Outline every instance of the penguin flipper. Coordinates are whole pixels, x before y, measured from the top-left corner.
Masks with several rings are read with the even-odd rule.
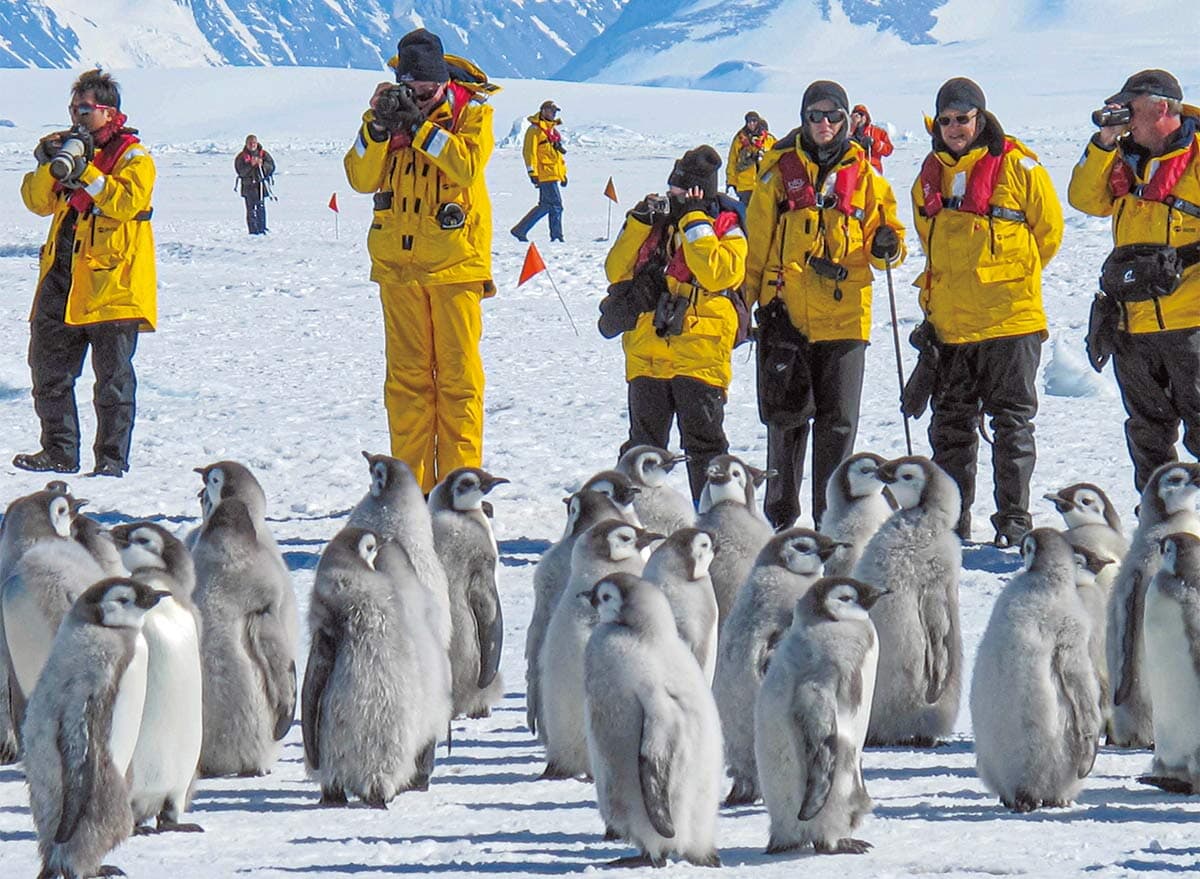
[[[276,609],[267,608],[248,616],[246,630],[246,647],[253,662],[258,666],[264,686],[264,695],[272,714],[273,721],[272,736],[278,742],[284,737],[294,718],[297,692],[295,662],[286,643],[286,637]]]
[[[57,748],[61,763],[62,800],[60,820],[54,838],[55,844],[64,844],[72,838],[81,820],[98,781],[95,777],[101,761],[92,758],[93,742],[101,742],[105,739],[97,727],[100,713],[91,698],[84,700],[80,716],[64,717],[57,730]]]
[[[798,820],[807,821],[813,819],[824,807],[833,785],[837,753],[837,709],[831,694],[819,684],[811,683],[799,686],[793,717],[792,730],[798,734],[798,750],[806,763],[806,776],[804,794],[798,816]]]
[[[670,775],[674,736],[664,729],[656,729],[660,724],[651,724],[651,713],[643,711],[638,758],[639,779],[643,802],[648,817],[656,832],[667,839],[675,837],[675,830],[670,810]]]
[[[1133,573],[1131,588],[1124,603],[1116,602],[1118,611],[1123,611],[1123,619],[1119,619],[1121,638],[1118,660],[1110,685],[1114,687],[1113,703],[1117,706],[1122,705],[1129,697],[1133,687],[1134,679],[1131,666],[1137,654],[1144,604],[1143,571],[1139,569]]]
[[[752,666],[757,679],[757,684],[761,686],[767,672],[776,647],[786,632],[786,627],[770,630],[756,652]]]
[[[1097,687],[1089,656],[1081,645],[1086,645],[1086,632],[1074,631],[1062,635],[1053,653],[1051,665],[1059,695],[1067,710],[1066,742],[1078,778],[1083,779],[1090,773],[1095,761],[1099,744],[1099,734],[1102,721],[1099,709]]]
[[[944,596],[927,589],[922,598],[919,611],[925,634],[925,673],[926,685],[925,702],[932,705],[940,700],[951,679],[956,658],[954,645],[955,622],[947,610]]]
[[[301,708],[302,734],[306,761],[312,770],[320,769],[319,739],[321,722],[321,706],[325,689],[333,669],[336,655],[336,642],[334,633],[323,626],[314,632],[303,684]]]
[[[475,623],[479,654],[479,672],[477,683],[479,689],[486,689],[495,678],[499,669],[503,639],[503,616],[494,576],[488,574],[494,572],[480,571],[472,575],[468,584],[468,603]]]

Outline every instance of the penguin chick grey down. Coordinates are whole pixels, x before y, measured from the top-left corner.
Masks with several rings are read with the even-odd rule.
[[[646,563],[642,577],[662,588],[672,609],[680,636],[692,651],[710,684],[714,676],[717,650],[717,606],[709,571],[715,552],[712,534],[699,529],[687,527],[676,530],[657,546]]]
[[[889,493],[885,492],[884,483],[877,478],[876,471],[886,461],[881,456],[867,451],[851,455],[837,466],[826,486],[826,508],[821,518],[819,531],[832,540],[846,545],[838,548],[825,564],[824,576],[847,576],[851,573],[867,542],[891,515],[895,508]]]
[[[490,520],[482,509],[483,499],[494,487],[510,481],[477,468],[460,468],[453,471],[432,490],[429,500],[435,547],[448,579],[452,627],[450,658],[453,683],[453,711],[456,716],[487,717],[491,707],[503,698],[504,688],[499,666],[503,642],[503,617],[497,584],[499,553]]]
[[[962,564],[961,544],[954,531],[961,507],[958,485],[939,467],[925,457],[904,457],[883,464],[876,473],[888,486],[900,507],[869,541],[854,571],[855,579],[891,589],[889,600],[875,605],[870,613],[879,637],[879,664],[867,742],[871,745],[913,744],[928,747],[951,732],[958,711],[962,684],[962,649],[959,616],[958,580]]]
[[[713,699],[702,672],[688,648],[679,637],[669,604],[660,588],[631,574],[617,573],[603,577],[586,593],[600,619],[586,646],[586,738],[595,776],[598,806],[607,827],[639,848],[640,855],[617,863],[663,865],[670,854],[699,866],[720,866],[715,839],[720,786],[721,744],[719,721]]]
[[[1011,810],[1024,813],[1045,806],[1064,806],[1073,801],[1095,761],[1102,724],[1099,686],[1088,650],[1089,619],[1077,592],[1075,554],[1066,539],[1052,528],[1036,528],[1021,539],[1022,570],[1013,577],[996,600],[977,653],[971,684],[970,704],[978,774],[985,785]]]
[[[872,700],[873,683],[880,652],[869,611],[888,590],[848,578],[822,578],[797,602],[792,623],[776,651],[755,702],[755,749],[760,783],[770,819],[769,855],[812,845],[817,853],[866,853],[871,844],[849,836],[873,806],[862,778],[861,757]]]
[[[696,515],[692,500],[666,482],[669,474],[677,464],[687,460],[687,455],[676,455],[653,445],[639,445],[631,448],[621,456],[616,469],[626,475],[639,490],[634,496],[633,504],[642,525],[650,530],[670,536],[676,530],[693,525]]]
[[[144,664],[137,671],[136,653],[146,651],[140,632],[143,617],[165,594],[128,579],[106,579],[88,588],[76,602],[55,636],[48,663],[31,697],[22,732],[26,748],[24,769],[30,792],[30,807],[37,832],[44,879],[120,875],[119,870],[102,864],[103,858],[130,835],[133,823],[126,773],[138,731],[146,685]]]
[[[595,474],[584,483],[580,490],[598,491],[610,497],[621,512],[621,518],[639,527],[643,527],[636,508],[636,501],[641,491],[630,476],[619,470],[604,470]]]
[[[724,804],[731,806],[753,803],[759,796],[758,779],[754,753],[754,704],[773,652],[790,625],[796,603],[821,576],[823,565],[839,546],[818,532],[803,528],[790,528],[774,536],[760,552],[745,585],[739,593],[721,634],[713,689],[722,724],[727,771],[734,784]]]
[[[1143,666],[1145,659],[1145,640],[1143,634],[1143,615],[1146,592],[1161,563],[1160,540],[1167,535],[1184,532],[1200,535],[1200,518],[1195,510],[1200,488],[1200,463],[1180,462],[1162,465],[1152,473],[1143,490],[1139,507],[1139,522],[1131,541],[1129,550],[1122,561],[1109,600],[1107,634],[1108,672],[1113,694],[1112,728],[1108,743],[1117,747],[1146,748],[1153,744],[1154,731],[1152,701]]]

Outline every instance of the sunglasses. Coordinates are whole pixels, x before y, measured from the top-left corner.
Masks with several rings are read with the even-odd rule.
[[[825,110],[812,109],[805,112],[804,117],[807,122],[813,124],[817,124],[822,121],[826,121],[834,123],[842,122],[845,118],[845,112],[839,109]]]
[[[72,115],[87,116],[96,110],[112,110],[113,108],[107,105],[87,102],[69,104],[68,109]]]
[[[936,120],[939,126],[946,127],[953,123],[962,126],[968,125],[974,119],[976,115],[975,111],[966,114],[962,114],[938,116]]]

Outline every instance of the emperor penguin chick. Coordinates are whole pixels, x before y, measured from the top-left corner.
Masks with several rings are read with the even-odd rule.
[[[453,471],[432,491],[429,499],[435,546],[448,579],[452,626],[452,641],[449,655],[453,682],[453,710],[455,715],[466,714],[471,717],[487,717],[492,706],[503,698],[504,688],[499,668],[503,643],[503,617],[497,583],[499,553],[490,520],[482,509],[483,499],[495,486],[509,482],[477,468],[460,468]]]
[[[71,537],[89,552],[103,571],[105,577],[118,577],[127,576],[128,570],[122,562],[120,551],[113,539],[112,534],[96,520],[84,514],[76,514],[72,522]]]
[[[1099,581],[1117,566],[1114,559],[1102,557],[1086,545],[1087,540],[1077,546],[1072,540],[1072,533],[1068,530],[1063,535],[1073,547],[1076,594],[1083,605],[1089,621],[1088,651],[1099,688],[1102,719],[1102,732],[1106,737],[1111,735],[1112,707],[1112,692],[1108,676],[1106,645],[1107,590],[1099,585]]]
[[[402,548],[394,543],[381,545],[375,533],[348,525],[333,539],[323,553],[316,572],[309,614],[311,645],[302,694],[302,726],[307,768],[321,785],[323,805],[345,805],[349,793],[381,809],[401,791],[427,786],[433,755],[432,743],[444,729],[440,725],[450,708],[448,661],[427,621],[427,598]]]
[[[760,552],[743,588],[739,593],[721,634],[713,689],[722,724],[725,746],[725,761],[733,786],[725,802],[729,806],[750,804],[758,798],[759,791],[754,749],[754,706],[756,697],[776,646],[791,624],[796,603],[821,576],[823,565],[839,546],[818,532],[803,528],[790,528],[774,536]]]
[[[229,775],[262,775],[269,771],[294,716],[296,697],[296,643],[291,636],[299,624],[287,621],[285,596],[293,590],[290,579],[276,557],[260,543],[247,505],[235,497],[220,501],[206,522],[193,550],[196,575],[195,601],[202,619],[203,703],[203,740],[199,771],[202,777]]]
[[[647,561],[642,577],[662,588],[672,609],[679,635],[691,650],[710,685],[715,672],[717,649],[717,606],[709,571],[714,555],[713,535],[700,529],[685,527],[673,531],[653,552]]]
[[[110,535],[133,579],[166,594],[145,617],[142,629],[148,648],[146,699],[130,772],[131,803],[138,834],[151,832],[148,822],[154,817],[157,831],[200,831],[199,825],[178,821],[189,805],[203,741],[203,695],[199,614],[192,599],[196,579],[192,559],[182,541],[160,526],[150,522],[138,522],[114,526]]]
[[[1045,806],[1064,806],[1073,801],[1095,762],[1102,722],[1099,687],[1088,651],[1088,615],[1077,594],[1074,552],[1063,536],[1051,528],[1034,528],[1021,541],[1022,570],[1013,577],[996,600],[978,650],[972,678],[970,702],[978,774],[983,782],[1011,810],[1024,813]]]
[[[1200,463],[1180,462],[1163,465],[1154,471],[1143,490],[1139,507],[1139,522],[1113,585],[1108,607],[1107,634],[1108,670],[1114,705],[1108,744],[1128,748],[1147,748],[1154,743],[1153,709],[1148,683],[1143,672],[1146,647],[1143,628],[1143,614],[1146,591],[1159,568],[1161,559],[1160,540],[1167,535],[1184,532],[1200,535],[1200,518],[1196,511],[1197,497],[1200,493]]]
[[[720,787],[721,737],[716,708],[701,669],[678,634],[669,604],[659,588],[631,574],[615,573],[601,578],[587,594],[600,619],[586,646],[586,724],[588,748],[595,777],[598,806],[606,826],[638,847],[641,856],[617,862],[627,864],[648,863],[661,867],[671,853],[699,866],[720,866],[714,839]]]
[[[662,535],[645,531],[622,520],[604,520],[591,527],[577,540],[572,553],[571,574],[551,616],[539,656],[540,695],[538,729],[547,753],[547,764],[543,778],[562,778],[590,774],[584,719],[584,651],[596,619],[595,610],[586,595],[598,579],[614,572],[640,573],[644,566],[642,550],[652,541],[662,539]]]
[[[1153,702],[1154,756],[1151,774],[1138,780],[1171,792],[1193,794],[1200,790],[1200,539],[1195,534],[1183,532],[1161,538],[1161,565],[1147,592],[1144,619],[1146,649],[1145,674]]]
[[[873,806],[864,784],[861,761],[879,652],[876,633],[868,612],[888,590],[848,578],[822,578],[797,602],[792,622],[767,671],[755,705],[755,749],[759,778],[770,819],[769,855],[812,845],[817,853],[866,853],[871,844],[849,836]]]
[[[642,490],[630,476],[620,470],[604,470],[595,474],[584,483],[581,490],[598,491],[610,497],[620,510],[621,518],[639,527],[643,527],[637,511],[636,502]]]
[[[609,496],[597,491],[581,490],[565,499],[568,516],[563,536],[541,556],[535,568],[533,579],[535,603],[526,635],[525,651],[526,673],[526,724],[531,733],[539,734],[538,719],[540,700],[540,679],[538,659],[549,621],[560,596],[570,577],[571,556],[577,538],[593,525],[606,519],[622,520],[621,511]]]
[[[45,879],[119,875],[117,869],[101,864],[105,855],[128,837],[133,826],[126,772],[137,735],[145,691],[145,666],[135,662],[139,650],[145,659],[145,643],[139,634],[143,615],[164,595],[133,580],[113,578],[92,585],[78,599],[55,636],[51,654],[38,685],[31,697],[23,728],[26,778],[43,867],[39,875]]]
[[[859,452],[845,459],[835,470],[826,486],[826,508],[821,518],[819,531],[832,540],[846,545],[839,547],[825,564],[824,576],[849,576],[868,541],[891,515],[895,508],[890,495],[884,491],[884,484],[876,476],[877,467],[885,463],[885,459],[875,453]]]
[[[888,601],[874,605],[871,615],[879,636],[879,664],[867,741],[869,745],[915,744],[926,748],[951,732],[959,707],[962,682],[962,649],[959,616],[958,580],[962,564],[961,544],[954,531],[960,510],[960,492],[951,478],[928,458],[905,456],[882,465],[876,473],[888,486],[900,507],[869,541],[855,569],[854,578],[892,590]]]
[[[694,523],[696,514],[691,499],[667,483],[668,475],[677,464],[686,460],[686,455],[676,455],[653,445],[638,445],[628,450],[621,456],[616,469],[628,476],[639,490],[632,502],[643,527],[668,536],[680,528],[689,527]]]
[[[767,472],[751,467],[733,455],[718,455],[711,460],[707,472],[707,480],[701,494],[696,526],[714,535],[717,553],[710,570],[719,611],[718,626],[722,627],[744,582],[750,571],[759,552],[772,536],[772,529],[759,512],[755,497],[755,488],[765,480]]]

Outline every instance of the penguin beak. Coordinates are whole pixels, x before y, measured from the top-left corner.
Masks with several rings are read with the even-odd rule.
[[[89,503],[89,499],[81,498],[79,499],[72,499],[70,506],[71,506],[71,511],[73,515],[77,515],[83,507]]]
[[[113,541],[115,546],[119,549],[129,548],[130,544],[129,536],[127,533],[113,529],[108,531]]]
[[[1044,499],[1051,501],[1055,506],[1059,513],[1064,513],[1071,509],[1073,505],[1069,500],[1056,493],[1048,493],[1043,495]]]
[[[891,465],[891,461],[878,467],[875,472],[875,475],[878,480],[888,485],[893,484],[897,481],[895,470]]]
[[[139,594],[135,601],[138,607],[148,610],[154,607],[164,598],[171,597],[171,591],[148,589],[144,591],[139,590]]]
[[[657,541],[666,540],[665,535],[654,532],[642,530],[639,533],[635,544],[638,549],[642,549]]]
[[[598,608],[598,597],[594,588],[577,593],[577,597],[582,598],[588,598],[590,605],[594,608]]]
[[[506,478],[502,477],[493,476],[489,474],[485,474],[480,481],[480,489],[485,496],[498,485],[505,484],[510,484],[510,480]]]
[[[839,548],[848,548],[852,545],[845,542],[829,541],[819,545],[818,550],[818,555],[822,562],[828,561]]]
[[[891,590],[886,588],[873,586],[868,584],[866,588],[860,591],[860,605],[867,610],[871,609],[878,599],[892,593]]]
[[[664,463],[664,471],[669,472],[678,464],[687,462],[691,458],[686,454],[681,454],[668,458]]]

